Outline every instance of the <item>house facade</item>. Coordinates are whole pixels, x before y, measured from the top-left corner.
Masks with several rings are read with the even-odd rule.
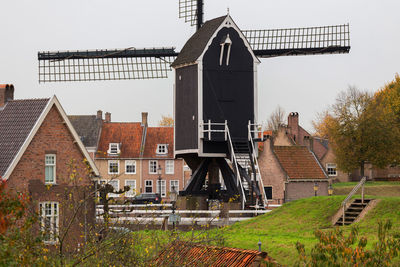
[[[116,197],[128,199],[140,193],[159,193],[164,201],[169,201],[169,194],[173,189],[177,191],[182,190],[185,184],[185,176],[184,159],[174,159],[174,150],[173,127],[149,127],[147,121],[147,113],[142,113],[142,121],[129,123],[113,122],[109,119],[104,120],[102,127],[95,158],[95,162],[98,167],[102,177],[102,181],[109,183],[114,187],[115,191],[123,190],[125,186],[129,186],[130,190],[121,195],[111,194],[111,197]]]
[[[16,193],[24,193],[30,196],[30,203],[33,210],[39,214],[39,224],[36,230],[41,231],[45,242],[50,245],[59,243],[63,239],[63,247],[67,250],[75,250],[79,244],[83,244],[86,236],[94,222],[94,200],[89,196],[93,192],[92,179],[100,174],[78,136],[56,97],[45,99],[32,99],[14,100],[14,87],[10,85],[0,85],[0,176],[6,183],[9,190]],[[77,205],[80,200],[85,200],[85,205]]]
[[[260,150],[258,160],[265,193],[270,204],[280,204],[289,201],[314,196],[328,195],[329,179],[316,157],[316,155],[305,146],[292,145],[288,146],[274,145],[274,138],[268,135],[261,152]]]
[[[350,180],[350,177],[348,173],[340,171],[337,167],[335,159],[335,155],[332,149],[329,145],[328,140],[316,137],[314,137],[303,128],[299,124],[299,114],[296,112],[291,112],[288,116],[288,124],[285,126],[281,126],[279,129],[275,139],[275,145],[294,145],[307,146],[314,153],[326,172],[330,179],[335,182],[346,182]]]

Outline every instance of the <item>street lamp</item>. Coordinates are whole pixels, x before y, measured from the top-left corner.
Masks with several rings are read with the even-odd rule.
[[[317,196],[318,187],[318,183],[316,181],[314,184],[313,190],[314,188],[314,196]]]
[[[175,185],[172,186],[172,191],[170,193],[170,200],[172,204],[172,216],[173,230],[175,230],[175,223],[177,220],[176,216],[175,218],[176,203],[178,195],[177,191],[175,189]]]
[[[331,184],[330,184],[328,188],[328,195],[331,196],[332,196],[333,192],[333,188]]]
[[[162,169],[160,165],[158,165],[158,170],[157,168],[158,176],[158,185],[159,191],[158,189],[159,193],[158,191],[160,198],[161,199],[162,199],[161,192],[161,179]]]

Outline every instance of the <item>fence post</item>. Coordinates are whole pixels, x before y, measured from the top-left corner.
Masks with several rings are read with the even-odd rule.
[[[362,204],[364,204],[364,184],[363,182],[362,189]]]
[[[211,120],[208,120],[208,138],[210,142],[211,140]]]
[[[227,120],[225,120],[225,126],[224,133],[225,137],[224,135],[225,138],[225,141],[227,141]]]

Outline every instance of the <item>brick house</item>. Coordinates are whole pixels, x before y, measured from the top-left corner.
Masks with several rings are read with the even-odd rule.
[[[29,194],[31,198],[31,208],[39,214],[40,229],[44,234],[44,241],[49,244],[56,244],[63,239],[63,247],[67,250],[74,250],[79,243],[83,243],[90,226],[94,219],[94,201],[89,196],[92,189],[92,177],[99,175],[97,168],[84,147],[55,95],[49,99],[30,99],[14,100],[14,87],[10,85],[0,85],[0,175],[12,192]],[[73,202],[87,198],[84,205],[80,206]],[[71,222],[71,226],[67,232],[67,227]]]
[[[121,122],[111,122],[111,114],[107,117],[103,123],[98,144],[98,149],[95,158],[95,162],[99,169],[103,180],[113,185],[116,190],[123,189],[125,185],[129,186],[130,190],[119,197],[128,198],[143,192],[161,193],[163,199],[168,201],[168,194],[174,185],[176,191],[182,190],[185,183],[184,159],[174,159],[173,127],[149,127],[147,121],[147,113],[142,113],[142,122],[123,123]],[[160,179],[161,187],[158,186]],[[117,198],[118,195],[111,195]]]
[[[332,149],[329,145],[328,140],[316,137],[314,137],[303,128],[299,124],[299,114],[296,112],[291,112],[288,116],[288,122],[287,126],[281,126],[274,140],[275,145],[297,145],[306,146],[314,153],[328,175],[333,181],[344,182],[349,181],[349,174],[338,170],[335,161],[335,155]]]
[[[305,146],[292,145],[290,146],[276,146],[272,137],[268,135],[263,148],[259,153],[258,159],[265,192],[269,203],[277,204],[302,198],[314,196],[315,194],[319,196],[324,195],[328,195],[329,179],[316,157],[316,155]],[[318,190],[314,192],[314,185],[318,185]]]

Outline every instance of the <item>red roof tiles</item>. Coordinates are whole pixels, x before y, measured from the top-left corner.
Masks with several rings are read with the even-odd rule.
[[[323,171],[317,160],[307,147],[303,146],[274,146],[274,152],[281,165],[286,172],[290,179],[326,179],[327,177]]]
[[[120,123],[112,122],[110,123],[104,123],[102,128],[99,142],[98,149],[96,156],[98,158],[115,158],[115,156],[109,156],[107,153],[110,143],[121,143],[119,158],[139,158],[140,154],[140,149],[141,145],[143,128],[140,123]]]
[[[269,262],[275,262],[272,258],[268,257],[266,252],[261,252],[254,250],[249,250],[205,245],[186,242],[174,242],[160,253],[154,261],[155,265],[162,266],[168,266],[172,265],[177,266],[233,266],[237,267],[252,266],[260,266],[260,261],[265,260]]]
[[[173,152],[174,145],[173,141],[174,129],[173,127],[148,127],[146,136],[144,152],[143,157],[146,158],[174,158],[174,150]],[[166,144],[167,146],[168,153],[163,155],[156,153],[158,143],[159,144]]]

